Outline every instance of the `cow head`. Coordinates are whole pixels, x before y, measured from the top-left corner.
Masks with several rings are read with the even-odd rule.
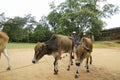
[[[82,62],[83,59],[86,53],[86,51],[83,46],[84,45],[78,45],[76,51],[76,61],[78,61]]]
[[[46,47],[45,43],[37,43],[37,44],[34,49],[35,52],[34,57],[32,61],[32,63],[35,63],[39,61],[46,53]]]

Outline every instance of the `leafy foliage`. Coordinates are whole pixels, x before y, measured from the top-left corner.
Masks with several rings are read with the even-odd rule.
[[[49,16],[42,16],[38,23],[37,21],[36,21],[34,16],[33,16],[30,14],[26,15],[23,17],[15,16],[17,17],[11,18],[7,18],[4,13],[1,13],[0,16],[0,29],[1,27],[3,31],[7,33],[10,38],[10,41],[13,42],[31,42],[46,41],[50,38],[52,34],[56,33],[57,34],[71,35],[72,32],[75,31],[80,35],[85,32],[91,35],[94,35],[96,39],[101,33],[101,29],[102,30],[105,24],[106,23],[102,21],[102,18],[106,18],[110,17],[115,14],[119,12],[119,7],[112,4],[106,4],[101,7],[99,4],[99,3],[107,1],[105,0],[64,0],[66,1],[60,4],[61,5],[55,6],[55,4],[53,0],[50,4],[51,12],[47,15]]]
[[[55,22],[57,18],[57,22],[55,23],[59,23],[56,28],[59,27],[58,29],[63,31],[62,33],[69,35],[73,30],[77,31],[79,35],[84,32],[88,32],[96,36],[100,35],[100,32],[104,26],[105,21],[104,23],[101,18],[111,17],[109,16],[113,15],[119,11],[118,6],[117,6],[110,4],[106,4],[101,8],[98,4],[99,2],[103,2],[105,0],[64,0],[66,1],[62,3],[51,11],[52,12],[56,12],[58,13],[54,13],[54,15],[59,14],[61,14],[58,21],[58,17],[54,16],[54,20],[51,20],[53,17],[52,14],[49,14],[49,16],[52,16],[52,17],[48,18],[49,21],[53,21],[50,23],[54,22],[55,19]],[[54,27],[53,25],[52,27]]]

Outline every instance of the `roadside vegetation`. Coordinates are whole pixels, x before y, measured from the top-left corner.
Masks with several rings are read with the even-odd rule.
[[[118,40],[114,41],[98,41],[94,42],[94,48],[107,48],[120,47],[120,41]]]
[[[93,43],[93,47],[96,48],[107,48],[120,47],[120,41],[116,41],[118,40],[114,41],[97,41]],[[34,46],[37,44],[35,43],[9,43],[8,45],[8,49],[16,49],[29,48],[34,49]]]
[[[7,45],[8,49],[18,49],[27,48],[31,48],[32,49],[33,48],[34,50],[35,43],[8,43],[8,47]]]
[[[119,13],[119,7],[116,5],[110,4],[105,0],[66,0],[56,7],[56,5],[53,0],[50,4],[51,11],[47,16],[43,16],[37,21],[35,16],[31,15],[30,13],[22,17],[18,16],[12,17],[13,18],[5,16],[8,14],[4,13],[0,13],[0,29],[5,32],[7,33],[10,38],[9,40],[10,42],[23,43],[34,43],[40,41],[45,41],[49,39],[52,34],[57,34],[72,35],[70,34],[74,31],[76,31],[78,36],[81,37],[84,32],[89,35],[94,35],[95,40],[99,40],[99,36],[101,35],[101,32],[104,28],[106,24],[105,23],[102,19],[107,18],[109,18],[114,15],[118,13]],[[100,3],[101,4],[104,3],[101,7]]]

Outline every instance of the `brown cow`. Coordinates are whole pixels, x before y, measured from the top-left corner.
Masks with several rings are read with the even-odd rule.
[[[62,35],[55,34],[53,35],[52,35],[51,39],[46,42],[44,42],[40,43],[40,42],[36,45],[34,50],[35,50],[34,58],[33,58],[32,62],[35,63],[39,61],[37,60],[39,60],[45,55],[53,55],[54,59],[55,57],[54,66],[54,74],[57,74],[58,72],[58,61],[61,57],[62,53],[70,53],[70,61],[68,67],[67,71],[68,70],[70,69],[70,64],[74,63],[73,62],[72,59],[72,55],[74,43],[72,38],[71,37]]]
[[[11,67],[10,62],[9,56],[7,50],[7,46],[6,46],[8,42],[9,38],[6,33],[5,33],[1,31],[0,32],[0,58],[1,56],[2,51],[5,56],[8,62],[8,66],[7,70],[10,70]]]
[[[78,78],[79,76],[79,69],[80,65],[83,61],[86,57],[86,69],[88,73],[89,71],[89,67],[88,62],[90,57],[90,64],[92,64],[92,55],[91,57],[92,47],[93,47],[91,39],[87,38],[88,37],[83,37],[81,40],[80,45],[77,47],[76,52],[76,59],[77,57],[76,62],[77,70],[75,76],[75,78]]]

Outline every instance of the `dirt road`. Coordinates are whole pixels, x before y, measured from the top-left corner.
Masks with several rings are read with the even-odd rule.
[[[5,57],[2,54],[0,61],[0,80],[120,80],[120,48],[113,48],[109,49],[94,49],[93,54],[92,52],[93,58],[93,63],[90,67],[90,73],[87,73],[85,70],[85,64],[83,63],[80,69],[80,77],[77,79],[74,78],[76,68],[75,65],[72,66],[70,71],[66,71],[69,57],[68,56],[59,61],[59,73],[58,75],[54,75],[53,72],[53,60],[54,60],[52,56],[45,56],[40,60],[38,64],[32,64],[32,60],[34,51],[31,49],[9,49],[8,52],[9,50],[12,66],[12,67],[11,71],[6,71],[7,66]]]

